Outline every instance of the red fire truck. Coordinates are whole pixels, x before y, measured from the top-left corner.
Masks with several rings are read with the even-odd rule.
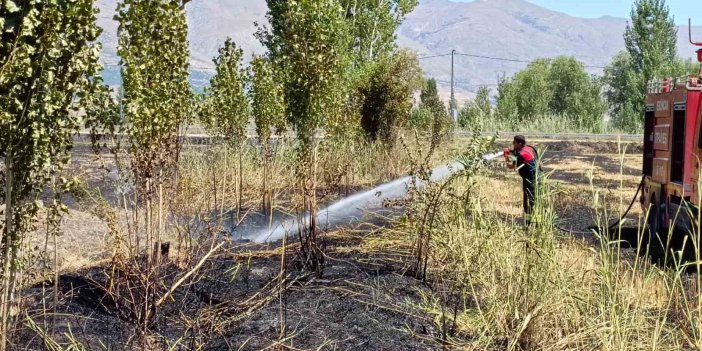
[[[669,240],[668,233],[695,233],[700,191],[699,186],[702,157],[702,72],[702,67],[698,75],[678,79],[670,78],[660,81],[649,83],[645,106],[644,133],[643,176],[640,201],[644,212],[648,213],[647,225],[649,234],[659,233],[658,237],[651,236],[650,239],[664,244]],[[697,52],[697,59],[702,64],[702,43],[693,41],[690,29],[690,43],[701,48]]]

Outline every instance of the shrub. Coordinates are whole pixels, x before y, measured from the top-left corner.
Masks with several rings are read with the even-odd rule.
[[[412,95],[421,85],[421,69],[415,55],[405,51],[401,51],[388,58],[379,61],[372,69],[369,81],[360,90],[364,100],[361,109],[361,125],[367,137],[372,140],[379,139],[387,143],[393,143],[398,128],[409,124],[412,104]]]

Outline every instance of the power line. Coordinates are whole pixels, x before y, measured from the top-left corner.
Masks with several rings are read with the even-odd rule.
[[[434,58],[441,57],[451,56],[450,52],[449,54],[443,54],[428,56],[418,57],[419,60]]]
[[[475,84],[467,82],[463,82],[455,81],[454,83],[457,85],[465,87],[472,87],[491,86],[499,86],[499,84],[497,83],[493,83]],[[441,83],[450,83],[450,81],[446,80],[434,79],[438,82]]]
[[[493,60],[500,61],[512,62],[523,63],[530,63],[534,61],[530,61],[522,60],[505,58],[495,57],[476,55],[470,54],[456,53],[456,55],[477,58]]]
[[[523,60],[507,58],[490,56],[460,53],[456,52],[455,55],[476,58],[491,60],[508,62],[523,63],[529,64],[534,62],[537,60]],[[429,56],[420,57],[417,59],[426,59],[440,57],[451,56],[450,52],[449,54],[445,54]],[[589,68],[603,69],[606,67],[602,66],[589,65],[585,65],[582,67]],[[547,60],[554,60],[549,58],[544,59]]]

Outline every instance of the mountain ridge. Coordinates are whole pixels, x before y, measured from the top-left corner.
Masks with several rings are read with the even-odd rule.
[[[396,33],[399,46],[415,50],[421,56],[448,54],[454,49],[461,53],[529,61],[533,59],[563,55],[574,56],[590,66],[605,66],[615,54],[624,49],[623,34],[627,21],[617,17],[581,18],[551,10],[523,0],[477,0],[470,2],[454,2],[447,0],[422,0],[419,5],[405,20]],[[195,0],[187,5],[192,68],[197,77],[195,85],[205,85],[212,70],[212,59],[227,36],[231,37],[245,52],[246,59],[265,51],[253,35],[256,30],[254,22],[265,25],[266,4],[264,0]],[[455,58],[455,79],[458,94],[469,96],[482,84],[493,85],[501,74],[511,75],[526,66],[520,63],[460,56]],[[112,19],[118,0],[97,0],[101,11],[98,22],[104,30],[101,40],[104,44],[102,59],[107,68],[116,69],[119,60],[116,54],[117,25]],[[445,95],[450,77],[450,56],[420,60],[426,75],[437,78]],[[695,50],[687,42],[687,28],[680,27],[678,44],[680,56],[692,58]],[[702,27],[694,27],[695,36],[702,38]],[[597,69],[590,69],[590,73],[602,73]]]

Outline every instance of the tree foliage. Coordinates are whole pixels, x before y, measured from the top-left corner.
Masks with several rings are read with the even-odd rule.
[[[467,103],[460,112],[458,118],[459,127],[466,128],[473,126],[477,123],[492,117],[492,108],[490,100],[490,89],[486,86],[481,86],[477,92],[475,99]]]
[[[529,119],[544,115],[549,112],[549,106],[553,92],[550,87],[549,76],[550,66],[548,61],[541,59],[530,63],[526,69],[519,72],[514,76],[513,81],[519,94],[517,96],[517,106],[520,118]]]
[[[420,105],[421,106],[417,106],[411,110],[410,115],[409,126],[414,129],[421,131],[428,130],[431,128],[433,119],[432,112],[425,107]]]
[[[349,65],[349,32],[342,8],[337,0],[304,0],[298,1],[276,0],[267,0],[269,10],[267,16],[271,29],[258,31],[258,36],[262,43],[268,48],[271,58],[282,74],[285,99],[287,103],[290,122],[302,143],[303,153],[308,156],[311,149],[314,134],[320,128],[334,129],[339,119],[346,94],[346,76]]]
[[[268,58],[258,56],[253,59],[249,68],[248,77],[248,92],[256,128],[262,147],[262,156],[264,168],[263,176],[262,203],[263,213],[272,214],[272,206],[273,198],[269,183],[270,150],[269,143],[272,132],[280,134],[286,130],[286,110],[283,86],[280,80],[280,74]]]
[[[398,128],[408,125],[413,101],[413,93],[422,86],[422,72],[415,54],[405,51],[400,51],[392,56],[382,59],[375,65],[366,84],[360,88],[360,92],[364,97],[361,112],[361,124],[367,136],[372,140],[379,139],[391,145],[394,141]]]
[[[589,80],[588,74],[585,71],[582,63],[572,57],[558,57],[551,63],[548,80],[551,84],[552,95],[549,104],[550,111],[562,111],[568,114],[572,114],[574,107],[574,98],[577,98],[583,83]]]
[[[634,70],[642,74],[644,83],[662,75],[668,75],[677,57],[677,27],[664,0],[637,0],[633,5],[631,12],[631,19],[626,28],[624,35],[624,39],[627,51],[631,57],[631,64]]]
[[[512,79],[503,75],[498,78],[496,113],[497,117],[503,120],[512,121],[517,121],[520,119],[519,110],[517,104],[518,95],[516,85],[512,83]]]
[[[5,0],[0,7],[0,27],[2,40],[0,44],[0,159],[3,165],[0,169],[0,195],[5,205],[4,211],[5,220],[0,222],[2,233],[2,285],[0,289],[0,314],[2,318],[0,325],[0,349],[5,349],[9,310],[14,304],[18,264],[18,249],[24,235],[33,225],[33,221],[41,204],[37,197],[52,176],[56,175],[69,160],[73,137],[82,123],[78,111],[88,103],[92,92],[101,89],[98,74],[99,46],[95,44],[101,30],[96,26],[96,12],[93,0],[58,1],[17,1]]]
[[[355,63],[360,66],[388,55],[396,49],[396,31],[404,19],[418,4],[418,0],[340,0],[345,11],[350,31],[352,51]]]
[[[286,128],[286,110],[283,86],[280,80],[281,75],[276,68],[268,58],[259,56],[254,58],[251,62],[249,69],[248,77],[249,83],[248,92],[257,133],[262,143],[267,144],[273,132],[280,133],[284,132]]]
[[[640,111],[643,106],[643,99],[639,87],[644,84],[642,75],[636,72],[633,66],[631,57],[628,52],[623,51],[619,53],[605,69],[605,74],[604,79],[606,83],[605,93],[604,94],[609,107],[613,125],[623,130],[631,131],[637,129],[641,123]]]
[[[586,72],[582,63],[571,57],[559,57],[552,60],[537,60],[511,78],[502,77],[498,86],[497,107],[497,117],[517,123],[548,115],[557,115],[567,119],[576,125],[595,131],[599,130],[605,113],[605,107],[602,97],[602,84],[599,78],[590,75]]]
[[[213,61],[215,65],[215,73],[210,82],[210,87],[206,89],[206,94],[201,113],[202,122],[211,134],[222,138],[232,145],[239,145],[245,138],[246,127],[250,114],[250,108],[245,89],[245,78],[246,74],[242,67],[243,50],[237,47],[233,40],[228,38],[220,49],[218,55]]]
[[[651,79],[684,74],[684,67],[677,58],[677,29],[664,0],[637,0],[632,7],[631,20],[626,29],[624,36],[626,50],[615,57],[612,62],[605,70],[606,97],[612,117],[613,124],[619,128],[629,131],[636,131],[641,128],[643,117],[643,110],[647,84]]]
[[[441,100],[438,94],[437,83],[435,79],[431,78],[426,81],[420,95],[420,108],[430,113],[431,121],[432,145],[435,147],[445,135],[449,132],[452,125],[452,121],[449,116],[445,105]]]
[[[572,57],[558,57],[552,61],[549,71],[549,86],[551,90],[551,99],[549,103],[549,109],[552,114],[563,114],[579,126],[584,127],[592,131],[599,131],[606,108],[602,95],[602,84],[600,78],[588,75],[582,63]]]
[[[118,7],[116,18],[119,22],[118,35],[118,53],[121,58],[121,68],[124,92],[124,110],[127,123],[120,124],[117,129],[127,136],[132,160],[132,167],[137,183],[142,182],[169,171],[173,164],[178,152],[178,130],[191,112],[191,94],[188,77],[189,55],[184,1],[164,0],[124,0]]]

